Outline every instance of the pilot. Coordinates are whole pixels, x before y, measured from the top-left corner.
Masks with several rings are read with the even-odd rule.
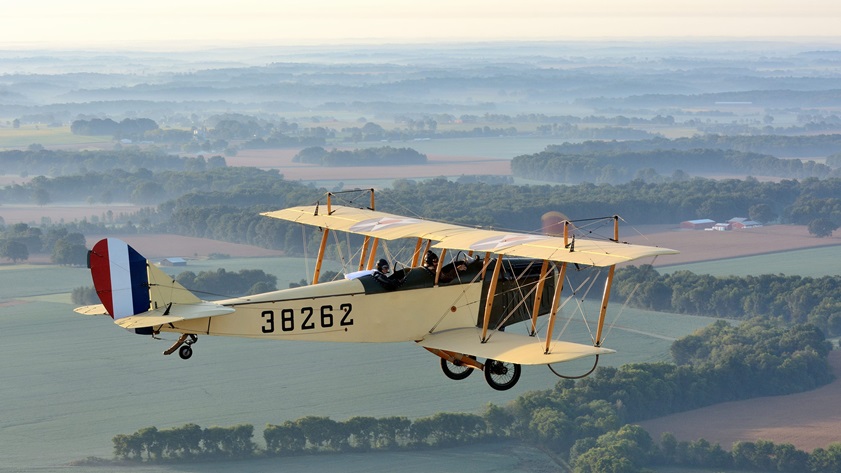
[[[402,285],[403,281],[396,273],[389,275],[390,270],[390,266],[385,259],[380,259],[377,263],[375,272],[374,270],[373,276],[385,289],[391,291],[397,289]]]
[[[459,272],[465,271],[467,267],[465,263],[461,261],[455,261],[441,269],[441,273],[438,279],[439,283],[445,284],[456,278]],[[424,267],[432,273],[436,273],[439,260],[438,256],[430,250],[426,254]]]

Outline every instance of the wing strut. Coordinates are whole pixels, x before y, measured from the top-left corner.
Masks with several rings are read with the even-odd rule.
[[[488,339],[487,334],[490,318],[498,281],[502,265],[502,254],[498,254],[491,281],[488,291],[484,311],[482,336],[481,340],[484,344]]]
[[[364,240],[361,252],[360,259],[357,271],[361,271],[366,268],[364,268],[366,260],[368,248],[369,248],[371,237],[367,235],[364,238]]]
[[[549,260],[543,260],[541,270],[536,289],[532,313],[530,332],[530,336],[535,336],[537,331],[536,328],[536,323],[539,313],[539,308],[542,301],[542,295],[548,270],[549,264]]]
[[[421,249],[422,243],[423,245],[423,239],[418,237],[412,257],[411,267],[417,267],[420,259]]]
[[[602,333],[609,299],[616,265],[610,265],[605,285],[598,322],[596,338],[594,343],[597,347],[601,345],[602,339]],[[619,242],[619,228],[618,230],[619,219],[618,215],[614,215],[614,235],[613,242]]]
[[[554,325],[560,305],[562,290],[564,284],[567,265],[567,262],[562,262],[556,283],[553,298],[551,310],[549,317],[546,337],[545,354],[550,354],[550,346],[553,339],[553,335]]]
[[[314,275],[312,285],[317,284],[319,279],[322,264],[325,250],[329,233],[329,229],[325,227],[322,231],[323,231],[322,239],[320,245],[316,263]]]

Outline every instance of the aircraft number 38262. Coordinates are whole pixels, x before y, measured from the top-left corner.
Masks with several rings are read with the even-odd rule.
[[[353,306],[349,303],[344,303],[339,306],[339,312],[335,314],[333,305],[323,305],[319,308],[309,307],[301,307],[299,313],[290,308],[282,309],[279,314],[279,324],[281,332],[289,332],[297,329],[304,330],[313,330],[317,328],[331,328],[335,326],[337,318],[339,327],[352,326],[354,322],[350,316]],[[261,315],[264,320],[262,327],[262,333],[271,333],[275,331],[278,319],[273,310],[265,310]],[[295,323],[300,320],[300,327]]]

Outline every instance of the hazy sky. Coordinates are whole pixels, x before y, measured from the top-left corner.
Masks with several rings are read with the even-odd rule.
[[[0,49],[14,49],[24,47],[73,48],[77,47],[186,49],[194,46],[223,45],[361,42],[425,42],[463,40],[489,41],[518,39],[529,40],[675,37],[780,38],[804,37],[841,40],[841,2],[834,0],[406,0],[149,0],[138,1],[108,0],[6,0],[0,19]]]

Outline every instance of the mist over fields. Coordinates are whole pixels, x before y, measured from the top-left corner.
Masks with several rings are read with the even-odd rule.
[[[590,457],[630,434],[621,424],[726,400],[801,391],[830,381],[823,337],[841,336],[841,275],[832,265],[841,226],[841,47],[830,42],[710,41],[501,42],[436,44],[223,48],[188,51],[0,51],[0,279],[0,344],[5,362],[0,398],[20,408],[0,422],[0,458],[10,444],[8,471],[85,470],[65,465],[90,455],[110,460],[112,437],[154,425],[163,430],[194,422],[204,427],[252,422],[261,449],[263,427],[321,414],[342,422],[357,416],[408,416],[414,421],[451,411],[484,417],[490,402],[513,416],[505,443],[532,442],[553,453],[530,467],[527,460],[511,456],[500,463],[537,472],[561,458],[575,471],[588,471]],[[157,246],[154,255],[194,258],[190,270],[261,268],[284,286],[306,278],[320,236],[258,213],[313,202],[325,192],[376,187],[378,210],[485,227],[538,231],[546,213],[560,211],[572,219],[622,215],[622,237],[644,244],[693,244],[705,254],[653,276],[649,267],[617,283],[615,311],[629,298],[628,313],[614,335],[619,354],[576,389],[542,370],[525,370],[523,386],[500,396],[474,379],[454,385],[441,375],[437,359],[412,346],[294,346],[203,337],[194,361],[159,356],[164,344],[123,333],[101,318],[74,318],[75,291],[90,283],[84,260],[90,239],[109,235],[164,240],[168,234],[196,243],[174,256]],[[685,443],[695,460],[652,450],[633,459],[635,469],[652,465],[709,466],[719,451]],[[409,464],[408,471],[425,471],[428,450],[354,460],[360,471],[389,471]],[[724,223],[733,217],[763,225],[752,233],[676,232],[680,222],[703,219]],[[464,471],[497,471],[481,444],[458,459],[450,449],[439,468],[465,463]],[[757,374],[761,363],[767,386],[734,390],[722,378]],[[350,240],[330,243],[331,270],[346,271]],[[756,256],[718,265],[713,260],[820,245],[809,252]],[[334,468],[335,455],[312,456],[315,467]],[[221,241],[243,255],[218,254],[206,249]],[[162,471],[169,467],[112,465],[116,470]],[[582,226],[579,237],[600,237],[609,230]],[[630,385],[648,375],[646,396]],[[573,325],[575,334],[587,339],[586,327]],[[649,227],[652,234],[635,234],[637,224]]]

